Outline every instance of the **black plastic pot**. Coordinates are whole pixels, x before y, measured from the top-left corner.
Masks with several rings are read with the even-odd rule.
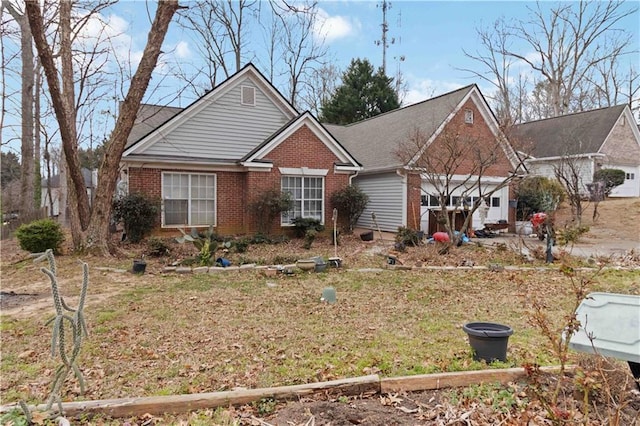
[[[374,232],[372,231],[367,231],[369,232],[364,232],[360,234],[360,237],[362,241],[372,241],[374,237]]]
[[[509,336],[513,335],[513,329],[508,326],[496,323],[480,322],[472,322],[464,325],[463,330],[467,333],[470,344],[474,352],[473,360],[483,360],[489,363],[496,360],[501,361],[506,361],[507,348]]]
[[[144,274],[146,267],[146,262],[143,260],[134,260],[133,263],[132,272],[136,274]]]

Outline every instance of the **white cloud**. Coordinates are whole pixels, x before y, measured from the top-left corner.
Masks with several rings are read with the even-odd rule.
[[[188,42],[184,41],[179,41],[175,47],[175,55],[176,57],[181,59],[190,57],[192,53],[191,52]]]
[[[324,9],[318,9],[318,13],[316,22],[314,26],[314,34],[318,37],[322,38],[329,43],[338,39],[347,37],[355,33],[361,26],[358,20],[353,21],[347,17],[338,15],[330,16]]]
[[[403,106],[409,105],[426,100],[463,87],[460,83],[451,81],[435,80],[430,79],[412,78],[410,77],[407,79],[408,83],[408,88],[403,100]]]

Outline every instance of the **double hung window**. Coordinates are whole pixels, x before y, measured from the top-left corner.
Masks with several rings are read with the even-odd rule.
[[[162,173],[163,226],[193,226],[216,225],[215,211],[216,203],[216,175],[210,174]]]
[[[295,217],[312,218],[323,221],[323,215],[324,201],[323,197],[324,191],[324,177],[285,176],[281,177],[281,191],[290,194],[293,202],[292,210],[282,213],[282,225],[292,225]]]

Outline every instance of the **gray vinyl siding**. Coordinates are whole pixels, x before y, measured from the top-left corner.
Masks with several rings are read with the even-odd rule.
[[[359,186],[361,190],[369,196],[369,202],[357,225],[359,227],[371,229],[376,229],[375,225],[372,218],[372,213],[375,213],[377,223],[382,231],[397,232],[398,226],[404,226],[404,199],[405,185],[402,177],[394,173],[388,173],[384,174],[357,177],[353,183]]]
[[[178,156],[182,155],[193,157],[223,159],[239,159],[265,140],[290,120],[271,100],[264,92],[247,77],[221,97],[181,124],[145,150],[144,154],[165,156]],[[250,86],[255,88],[256,106],[241,105],[241,86]]]

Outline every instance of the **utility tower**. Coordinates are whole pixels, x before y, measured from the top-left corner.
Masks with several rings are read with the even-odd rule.
[[[384,74],[386,75],[386,52],[389,45],[394,43],[396,39],[392,38],[389,43],[387,38],[387,34],[389,30],[387,18],[387,12],[391,7],[391,3],[385,0],[384,0],[376,5],[382,9],[383,20],[381,26],[382,30],[381,39],[374,42],[377,46],[382,46],[382,69]]]

